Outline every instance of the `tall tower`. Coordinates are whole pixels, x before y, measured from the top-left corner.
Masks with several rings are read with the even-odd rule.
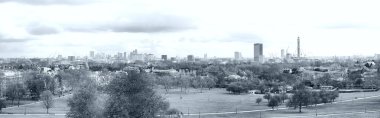
[[[281,58],[284,58],[285,57],[285,53],[284,49],[281,49]]]
[[[297,57],[300,58],[300,37],[298,37],[297,40]]]
[[[262,62],[263,60],[263,44],[261,43],[255,43],[254,46],[254,61],[258,62]]]

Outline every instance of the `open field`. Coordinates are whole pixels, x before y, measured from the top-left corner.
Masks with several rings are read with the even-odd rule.
[[[180,99],[180,94],[178,94],[177,90],[172,90],[167,94],[163,94],[171,104],[171,108],[176,108],[183,112],[185,115],[190,114],[192,118],[198,118],[198,114],[200,113],[202,118],[220,118],[239,117],[243,118],[260,117],[260,111],[262,117],[282,117],[285,115],[288,117],[304,116],[309,117],[315,116],[315,109],[317,109],[318,114],[321,114],[319,117],[331,117],[329,116],[322,116],[322,114],[334,114],[333,117],[355,116],[372,115],[377,113],[371,113],[350,115],[335,114],[337,113],[365,112],[366,108],[369,111],[380,110],[380,96],[363,100],[360,98],[366,97],[380,95],[380,92],[371,92],[349,93],[340,93],[340,97],[336,101],[339,103],[328,104],[322,105],[315,107],[304,108],[302,113],[298,113],[298,110],[289,109],[284,107],[284,105],[280,106],[280,110],[268,111],[270,108],[266,106],[267,101],[263,98],[263,102],[258,105],[255,103],[255,99],[263,96],[261,95],[248,94],[236,95],[229,94],[223,89],[214,89],[210,91],[206,90],[202,93],[199,93],[199,90],[192,89],[188,94],[182,94],[182,99]],[[236,110],[241,111],[257,111],[255,112],[251,112],[241,113],[235,114]],[[213,115],[205,115],[210,112]],[[350,100],[355,99],[352,101]]]
[[[370,111],[380,110],[380,97],[376,97],[364,99],[360,98],[365,97],[380,95],[380,92],[350,93],[341,93],[339,98],[337,99],[338,103],[320,105],[316,107],[303,108],[302,113],[298,113],[298,110],[289,109],[284,107],[284,105],[280,106],[278,110],[271,111],[269,107],[266,106],[267,101],[264,99],[259,105],[255,103],[255,99],[263,95],[245,94],[238,95],[230,94],[224,89],[203,90],[203,93],[200,93],[199,89],[189,89],[188,94],[179,94],[179,89],[172,89],[167,95],[161,88],[158,92],[170,102],[171,108],[176,108],[184,113],[185,117],[192,118],[199,118],[197,114],[201,113],[200,118],[226,118],[236,117],[243,118],[262,117],[315,117],[316,110],[318,114],[318,118],[343,118],[350,117],[348,118],[365,117],[376,118],[380,116],[380,112],[364,113],[365,111],[372,112]],[[67,99],[71,96],[66,96],[61,98],[56,99],[54,108],[49,110],[50,115],[46,115],[46,110],[42,107],[41,103],[30,104],[22,106],[3,109],[3,113],[9,113],[11,115],[1,114],[0,117],[11,118],[31,118],[35,117],[50,118],[63,118],[65,113],[69,110],[67,103]],[[242,113],[241,111],[254,111],[252,112],[246,112]],[[23,115],[26,109],[27,115]],[[188,113],[192,116],[186,116]],[[207,115],[207,113],[211,113],[212,115]],[[235,114],[237,109],[238,114]]]
[[[46,114],[46,109],[44,109],[41,102],[36,102],[34,103],[23,105],[19,107],[16,106],[12,107],[5,108],[3,109],[3,113],[8,114],[6,113],[15,114],[25,114],[23,113],[30,114]],[[69,109],[69,107],[67,105],[67,99],[73,95],[67,95],[62,97],[54,99],[54,104],[53,108],[49,109],[49,113],[54,114],[65,114]]]

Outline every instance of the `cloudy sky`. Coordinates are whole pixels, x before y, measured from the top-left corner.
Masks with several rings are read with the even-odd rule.
[[[211,57],[232,57],[235,51],[242,52],[243,57],[253,58],[253,43],[264,43],[264,53],[265,57],[280,56],[280,50],[284,49],[291,53],[296,53],[296,37],[301,36],[301,51],[307,56],[320,56],[371,55],[380,52],[380,29],[379,2],[362,0],[351,1],[347,0],[318,0],[312,1],[302,0],[193,0],[67,0],[0,0],[0,57],[55,57],[59,54],[66,56],[70,55],[81,56],[88,55],[90,50],[112,54],[119,52],[130,52],[134,49],[144,53],[152,53],[156,55],[166,54],[170,57],[177,56],[184,56],[190,54],[201,57],[206,53]]]

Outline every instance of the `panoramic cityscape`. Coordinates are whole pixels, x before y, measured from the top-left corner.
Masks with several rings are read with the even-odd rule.
[[[0,118],[380,118],[380,51],[377,47],[380,36],[380,18],[376,15],[380,8],[377,1],[325,0],[314,1],[296,0],[277,1],[273,0],[263,1],[254,0],[246,1],[206,0],[179,1],[171,0],[28,0],[0,0]]]

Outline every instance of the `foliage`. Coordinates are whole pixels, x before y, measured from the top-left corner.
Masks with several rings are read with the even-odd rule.
[[[311,92],[309,90],[305,89],[297,89],[294,93],[294,94],[291,98],[287,104],[288,107],[294,107],[296,110],[297,106],[299,108],[299,112],[301,112],[302,106],[306,106],[310,104],[310,94]],[[301,86],[300,88],[302,88]]]
[[[4,99],[0,99],[0,114],[2,112],[2,108],[6,108],[6,102],[5,104],[6,100]]]
[[[43,79],[40,77],[43,76],[37,73],[30,73],[29,77],[31,78],[27,79],[26,84],[29,92],[30,92],[32,99],[37,100],[39,99],[41,92],[43,92],[45,89],[45,85]]]
[[[102,113],[100,108],[97,107],[95,102],[97,98],[96,96],[97,94],[95,83],[94,83],[91,81],[89,81],[88,84],[84,84],[80,86],[78,90],[74,93],[73,97],[68,100],[68,105],[70,108],[69,112],[65,115],[69,118],[91,118],[102,117],[101,114]]]
[[[290,98],[289,97],[286,93],[285,93],[281,93],[280,96],[282,103],[286,102],[284,101]]]
[[[272,108],[273,110],[274,108],[275,107],[279,106],[279,101],[280,103],[279,99],[277,99],[274,97],[270,98],[270,99],[267,105],[267,106]]]
[[[268,100],[268,103],[271,97],[272,97],[270,93],[266,93],[263,97],[263,98]]]
[[[262,98],[257,98],[256,101],[257,104],[260,104],[262,102]]]
[[[40,97],[43,103],[43,107],[47,109],[47,113],[49,113],[49,109],[53,107],[54,103],[53,98],[53,94],[48,90],[42,92]]]
[[[247,93],[248,91],[248,85],[246,83],[242,82],[232,82],[234,83],[229,84],[227,88],[227,91],[234,93],[239,93],[237,94],[243,93]]]
[[[18,104],[19,106],[19,102],[22,97],[26,94],[26,90],[23,85],[24,84],[18,83],[12,83],[7,85],[6,94],[7,99],[9,99],[12,101],[12,105],[14,101],[16,99],[18,99]]]
[[[142,70],[138,71],[134,70],[131,70],[126,73],[121,73],[112,80],[107,87],[107,93],[109,94],[109,98],[107,101],[105,109],[104,117],[115,118],[123,117],[126,118],[153,118],[157,116],[159,112],[168,110],[169,103],[164,101],[164,98],[156,94],[152,87],[151,82],[145,77],[146,75]]]

